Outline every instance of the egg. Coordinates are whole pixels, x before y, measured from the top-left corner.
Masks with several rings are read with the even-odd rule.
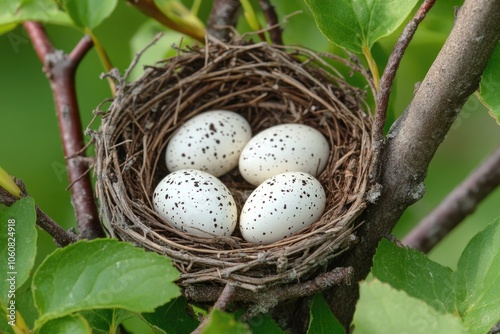
[[[222,110],[215,110],[202,113],[194,117],[181,126],[172,137],[169,141],[166,148],[166,164],[169,171],[171,172],[183,169],[198,169],[209,173],[217,177],[226,173],[237,166],[240,153],[252,136],[251,127],[244,117],[234,112]]]
[[[182,231],[201,237],[230,236],[233,232],[237,223],[237,208],[233,197],[228,189],[219,179],[208,173],[198,170],[186,169],[173,172],[169,174],[159,182],[153,194],[153,200],[154,208],[168,224]]]
[[[254,136],[245,146],[239,158],[239,170],[241,175],[250,183],[257,186],[265,180],[280,173],[292,171],[300,172],[304,172],[316,177],[323,171],[326,166],[329,156],[330,150],[327,139],[317,130],[309,126],[302,124],[281,124],[266,129]]]
[[[240,231],[245,240],[252,243],[266,245],[290,236],[319,220],[323,213],[326,203],[325,192],[320,182],[310,174],[299,172],[287,172],[276,175],[259,185],[250,195],[243,207],[240,217]]]

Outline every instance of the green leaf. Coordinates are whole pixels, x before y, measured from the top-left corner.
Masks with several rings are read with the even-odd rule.
[[[418,0],[338,0],[334,1],[330,0],[305,0],[310,9],[317,24],[320,30],[329,40],[337,45],[356,53],[362,53],[364,48],[370,49],[377,40],[394,32],[403,22],[411,12]]]
[[[52,0],[2,0],[0,3],[0,34],[5,33],[15,28],[19,24],[23,22],[32,20],[44,23],[48,23],[64,25],[71,25],[71,21],[68,15],[59,9],[56,3]]]
[[[124,321],[134,316],[134,313],[126,310],[120,309],[96,309],[92,310],[79,312],[87,321],[92,329],[92,333],[95,334],[101,333],[104,334],[112,332],[116,332],[116,328]]]
[[[500,320],[500,219],[497,220],[475,236],[474,236],[466,247],[459,260],[456,271],[453,276],[455,283],[457,307],[465,325],[473,333],[485,333],[491,329],[495,323]]]
[[[92,331],[90,327],[85,318],[79,315],[70,315],[51,320],[44,324],[36,334],[65,334],[69,333],[74,334],[92,334]]]
[[[12,324],[9,324],[9,321],[11,321],[11,319],[7,318],[7,313],[4,307],[6,307],[4,305],[0,305],[0,333],[5,334],[15,334],[13,330],[13,328]]]
[[[454,290],[452,278],[452,270],[437,263],[430,260],[427,256],[422,253],[412,249],[399,247],[386,239],[383,239],[379,244],[373,263],[372,273],[380,280],[388,283],[392,286],[397,289],[403,290],[411,296],[418,298],[433,306],[438,310],[453,313],[455,310],[455,305]]]
[[[234,315],[227,313],[217,309],[215,309],[210,312],[208,322],[206,326],[202,329],[201,334],[214,334],[227,333],[250,334],[251,332],[247,325],[243,323],[239,322],[235,320]]]
[[[64,5],[66,10],[73,21],[78,27],[85,28],[92,30],[101,24],[104,20],[110,16],[116,7],[118,0],[65,0]]]
[[[120,308],[135,312],[151,312],[157,307],[180,295],[179,288],[172,282],[179,277],[178,271],[174,268],[170,259],[134,246],[128,243],[110,239],[96,239],[91,241],[82,240],[62,249],[57,250],[47,257],[34,274],[32,286],[35,302],[40,312],[40,317],[37,322],[37,326],[48,320],[84,310],[108,308]]]
[[[320,334],[324,333],[341,334],[345,334],[345,330],[337,319],[331,311],[327,303],[323,298],[322,294],[316,294],[313,298],[310,314],[310,320],[307,334]]]
[[[38,311],[35,306],[34,303],[30,280],[27,282],[16,291],[16,304],[17,310],[21,313],[24,320],[29,328],[33,328],[35,322],[39,315]]]
[[[0,303],[7,306],[7,301],[11,299],[15,300],[14,286],[16,290],[29,278],[30,272],[33,267],[36,255],[36,249],[37,231],[35,225],[36,219],[35,204],[33,199],[28,196],[17,201],[10,207],[0,204],[0,267],[2,270],[0,277],[2,284],[0,284]]]
[[[500,91],[500,42],[496,47],[482,75],[480,86],[479,98],[482,103],[487,107],[490,113],[496,120],[499,125],[500,123],[500,94],[497,93]]]
[[[157,308],[153,313],[142,313],[142,318],[154,328],[169,334],[175,334],[190,333],[197,328],[199,322],[188,313],[194,313],[189,307],[184,297],[179,297],[166,304]]]
[[[263,314],[261,313],[251,319],[247,322],[252,334],[283,334],[284,332],[279,326],[272,318],[269,314]]]
[[[404,291],[396,290],[389,285],[375,279],[369,282],[364,282],[360,283],[360,294],[353,320],[356,334],[376,334],[399,333],[408,333],[417,334],[421,333],[444,334],[464,334],[469,332],[461,325],[460,319],[450,314],[443,314],[421,300],[409,296]]]

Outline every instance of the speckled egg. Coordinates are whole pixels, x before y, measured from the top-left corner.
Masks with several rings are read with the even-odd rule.
[[[287,237],[309,226],[320,219],[323,213],[326,203],[325,191],[319,181],[309,174],[300,172],[287,172],[275,176],[265,181],[253,191],[243,206],[240,218],[240,230],[243,237],[246,241],[257,244],[269,244]]]
[[[196,169],[205,171],[217,177],[226,173],[237,166],[240,153],[252,136],[251,127],[244,117],[234,112],[222,110],[215,110],[202,113],[194,117],[181,126],[169,141],[166,150],[166,164],[169,171],[175,171],[183,169]]]
[[[257,186],[265,180],[277,174],[292,171],[308,173],[316,177],[326,166],[330,153],[329,145],[325,137],[317,130],[312,127],[302,124],[283,124],[271,127],[257,134],[247,143],[242,152],[239,159],[239,170],[242,176],[250,183]]]
[[[173,172],[166,176],[157,186],[153,194],[153,200],[154,208],[167,223],[185,232],[202,237],[229,236],[233,233],[237,222],[237,209],[234,199],[226,186],[218,179],[209,173],[198,170],[188,169]]]

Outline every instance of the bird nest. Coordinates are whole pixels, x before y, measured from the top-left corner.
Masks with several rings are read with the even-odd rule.
[[[202,48],[194,47],[179,51],[177,56],[147,67],[141,78],[129,84],[122,78],[118,78],[118,91],[107,112],[103,113],[101,127],[94,135],[96,154],[95,172],[97,176],[96,186],[103,223],[109,235],[170,257],[180,272],[179,284],[185,286],[203,283],[224,285],[228,283],[248,290],[257,291],[272,286],[303,281],[335,267],[333,260],[355,243],[355,229],[361,222],[357,219],[365,208],[371,152],[370,134],[371,118],[367,113],[362,91],[347,84],[331,64],[331,58],[325,58],[303,48],[274,46],[265,43],[249,44],[241,41],[228,44],[213,41]],[[165,164],[165,148],[174,132],[189,119],[205,111],[219,109],[237,112],[248,120],[254,134],[271,126],[283,123],[302,123],[316,128],[328,139],[331,151],[327,167],[318,177],[326,192],[326,208],[319,221],[294,235],[268,245],[258,245],[247,242],[236,232],[231,237],[203,238],[185,233],[166,224],[153,207],[152,200],[153,191],[160,180],[168,174]],[[236,169],[219,178],[233,194],[240,210],[246,196],[254,187],[243,179]]]

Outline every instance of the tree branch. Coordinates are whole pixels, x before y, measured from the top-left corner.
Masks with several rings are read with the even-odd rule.
[[[76,235],[72,233],[65,230],[59,225],[36,205],[35,207],[36,213],[36,224],[54,238],[54,240],[58,246],[63,247],[77,241],[78,239]],[[7,191],[4,188],[0,187],[0,203],[10,206],[16,202],[20,198],[18,198]],[[22,196],[28,196],[24,184],[20,179],[16,179],[16,184],[21,188],[22,192]]]
[[[91,239],[106,236],[100,224],[97,209],[90,178],[87,172],[88,166],[81,157],[85,157],[84,150],[85,146],[76,94],[75,81],[75,75],[77,67],[84,56],[93,46],[87,35],[84,37],[69,56],[60,51],[54,49],[43,28],[38,22],[25,22],[24,26],[43,65],[44,70],[50,83],[54,98],[63,148],[66,159],[66,164],[71,190],[72,202],[75,210],[79,232],[82,238]]]
[[[226,285],[223,289],[214,305],[213,304],[213,309],[224,310],[228,307],[229,303],[232,301],[236,288],[234,285],[230,284],[226,284]],[[192,333],[193,334],[197,334],[201,333],[203,329],[207,326],[209,318],[208,314],[199,325]]]
[[[387,112],[392,85],[401,61],[405,52],[415,33],[419,25],[425,18],[427,14],[433,6],[436,0],[425,0],[413,18],[408,22],[398,40],[389,58],[380,81],[380,87],[376,97],[376,107],[374,123],[372,131],[372,142],[374,146],[374,151],[373,168],[370,174],[373,180],[377,180],[380,172],[380,160],[382,152],[384,139],[384,128],[387,116]]]
[[[365,216],[365,223],[358,229],[362,240],[352,251],[348,253],[340,265],[353,265],[356,281],[364,279],[370,270],[374,253],[381,238],[389,234],[407,207],[421,198],[425,190],[424,181],[430,161],[438,148],[468,97],[477,89],[481,75],[498,41],[500,34],[500,0],[466,0],[457,17],[455,24],[445,44],[416,92],[412,101],[402,116],[398,119],[389,132],[382,156],[382,166],[380,182],[382,190],[377,202],[368,207]],[[357,284],[333,289],[327,295],[331,307],[345,327],[349,327],[359,294]]]
[[[226,42],[230,39],[231,29],[228,27],[234,27],[237,23],[241,6],[239,0],[215,0],[212,7],[207,23],[207,33],[222,41]]]
[[[289,300],[312,295],[322,291],[335,285],[351,284],[353,272],[353,267],[340,268],[338,267],[329,272],[324,273],[309,281],[283,286],[278,286],[262,291],[252,291],[235,287],[231,294],[231,301],[240,301],[248,303],[253,303],[243,318],[249,319],[261,312],[266,312],[277,305],[282,301]],[[219,300],[221,298],[225,288],[216,286],[204,285],[190,285],[185,289],[184,294],[187,299],[197,302],[211,302]]]
[[[483,163],[462,183],[457,187],[426,217],[402,240],[403,244],[418,249],[426,254],[454,228],[470,214],[473,213],[481,201],[500,185],[500,148],[499,146],[487,160]]]
[[[270,39],[274,44],[281,45],[283,44],[282,35],[282,31],[280,26],[278,17],[274,7],[269,0],[259,0],[259,3],[267,22],[267,26],[269,29],[269,33]]]

